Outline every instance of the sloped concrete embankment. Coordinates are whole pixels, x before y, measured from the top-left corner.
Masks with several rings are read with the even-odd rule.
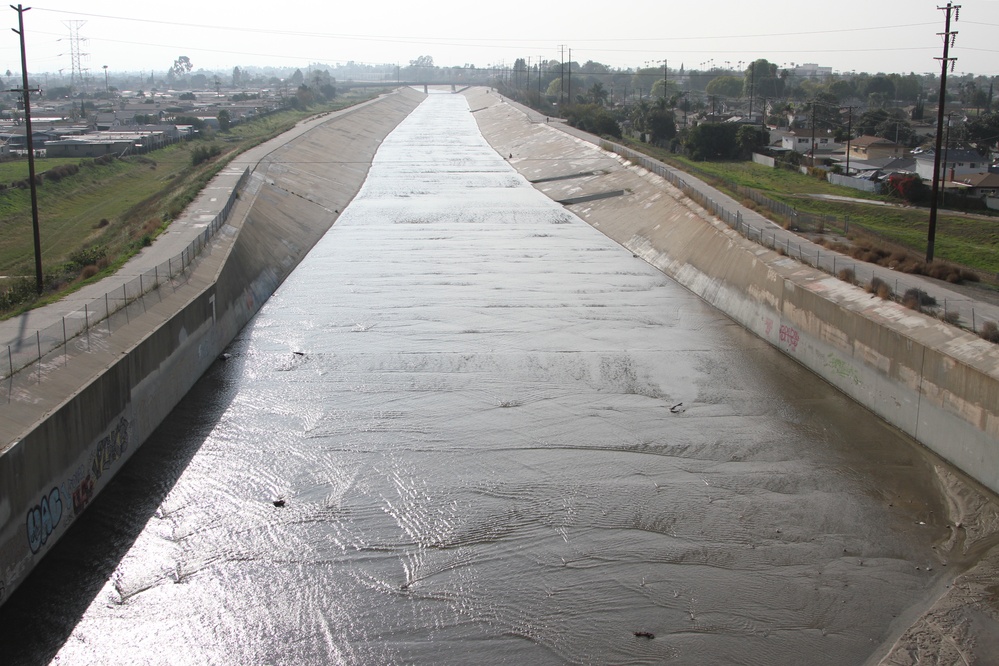
[[[109,337],[92,336],[90,352],[77,356],[63,368],[54,368],[36,390],[66,389],[51,411],[32,423],[19,424],[21,435],[0,457],[0,604],[7,597],[129,457],[141,445],[333,223],[361,186],[380,141],[423,100],[424,95],[405,89],[347,113],[339,114],[267,153],[253,171],[228,224],[219,232],[218,244],[179,288],[163,288],[140,304],[126,327]]]
[[[500,154],[547,195],[558,201],[585,199],[589,195],[622,194],[569,206],[573,212],[856,400],[993,491],[999,493],[999,348],[973,335],[891,302],[886,302],[844,282],[750,242],[709,215],[660,178],[586,142],[529,118],[494,95],[471,91],[467,95],[483,133]]]

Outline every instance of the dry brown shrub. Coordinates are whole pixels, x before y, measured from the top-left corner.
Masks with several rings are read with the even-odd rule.
[[[895,268],[900,271],[909,274],[923,274],[925,271],[925,263],[919,260],[913,258],[909,258]]]
[[[988,321],[983,324],[979,333],[980,337],[990,342],[999,343],[999,326],[994,322]]]
[[[960,273],[961,279],[962,281],[971,282],[979,282],[980,278],[978,274],[971,271],[962,269]]]
[[[902,298],[902,304],[906,307],[912,309],[919,310],[923,307],[932,307],[937,305],[936,298],[917,288],[908,288]]]
[[[98,274],[100,269],[95,265],[91,264],[86,266],[81,270],[80,275],[80,280],[85,280],[90,278]]]
[[[905,252],[897,251],[893,251],[888,257],[889,264],[893,266],[898,266],[903,264],[909,260],[908,256]]]
[[[875,275],[871,280],[866,289],[870,293],[875,294],[881,298],[887,300],[892,297],[892,289],[885,281]]]
[[[844,268],[839,270],[838,274],[838,278],[843,281],[852,284],[856,284],[856,276],[855,272],[853,268]]]

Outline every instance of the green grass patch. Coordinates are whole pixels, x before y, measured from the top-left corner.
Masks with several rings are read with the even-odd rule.
[[[27,158],[20,158],[11,160],[0,162],[0,184],[4,184],[9,185],[14,182],[28,179],[29,167]],[[80,162],[79,158],[37,158],[35,161],[35,167],[36,175],[55,167],[70,164],[77,164]]]

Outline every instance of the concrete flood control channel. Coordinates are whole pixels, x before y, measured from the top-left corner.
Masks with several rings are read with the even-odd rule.
[[[580,206],[582,217],[612,237],[630,232],[629,236],[621,236],[618,240],[640,255],[669,273],[680,276],[687,286],[694,285],[694,290],[707,295],[707,299],[725,309],[727,304],[735,318],[765,339],[784,344],[785,352],[796,351],[799,345],[805,347],[810,344],[807,327],[804,332],[797,327],[784,322],[779,315],[771,315],[769,331],[764,318],[759,322],[745,322],[740,319],[740,308],[744,310],[747,306],[740,302],[734,289],[704,277],[704,269],[685,275],[683,266],[669,265],[669,256],[662,256],[662,252],[648,239],[655,234],[635,234],[635,223],[644,224],[647,218],[675,223],[677,215],[684,216],[682,222],[696,223],[700,227],[686,232],[694,234],[686,241],[692,245],[702,244],[710,245],[718,235],[718,230],[705,223],[694,210],[683,206],[664,215],[659,211],[649,212],[650,204],[664,199],[660,182],[659,191],[653,191],[648,198],[619,196],[615,198],[590,201],[591,207]],[[469,96],[474,97],[472,107],[481,110],[475,115],[489,138],[497,145],[505,138],[509,143],[497,148],[501,155],[511,155],[510,162],[524,172],[536,165],[553,165],[557,159],[550,156],[541,158],[532,155],[532,150],[552,148],[544,142],[551,143],[558,132],[543,136],[543,140],[524,134],[530,126],[521,116],[518,121],[521,125],[503,124],[516,117],[505,115],[510,109],[502,104],[497,104],[495,98],[470,90]],[[607,173],[623,177],[627,175],[636,177],[641,181],[656,188],[654,180],[638,172],[632,173],[613,158],[599,151],[587,153],[574,143],[553,148],[560,156],[558,172],[562,174],[601,171],[592,167],[600,160],[605,160],[608,165]],[[271,218],[281,220],[282,209],[287,207],[290,197],[308,201],[309,189],[295,184],[293,177],[287,182],[286,186],[277,190],[261,190],[265,196],[258,194],[254,197],[260,209],[253,211],[260,214],[256,219],[266,224],[271,223]],[[611,191],[610,187],[599,185],[588,190],[574,182],[572,190],[553,190],[549,196],[560,199],[569,199],[588,196],[594,192]],[[951,516],[952,523],[961,522],[971,539],[967,543],[964,536],[954,536],[962,543],[983,544],[982,536],[971,517],[958,515],[967,520],[956,520]],[[750,283],[749,290],[766,300],[765,280],[762,285]],[[114,430],[105,436],[112,442],[120,440],[120,420]],[[837,371],[849,375],[852,369],[848,362],[836,365]],[[988,514],[990,505],[986,501],[975,511],[985,518]],[[721,249],[730,248],[735,245],[730,237],[721,234],[724,242]],[[868,379],[860,372],[852,376],[862,383]],[[251,257],[249,261],[269,261],[273,257]],[[961,501],[954,505],[966,507],[975,506],[973,502]],[[710,248],[713,253],[728,256],[715,245]],[[632,185],[621,187],[621,191],[638,192]],[[538,167],[532,173],[531,178],[536,177],[545,167]],[[877,349],[867,352],[870,358],[877,359]],[[631,228],[620,217],[630,217]],[[255,277],[251,274],[243,276],[253,283]],[[555,187],[557,181],[549,180],[548,185]],[[601,219],[600,211],[611,215]],[[280,224],[295,224],[291,219]],[[239,293],[245,297],[247,293],[245,289]],[[273,283],[273,278],[268,278],[268,284]],[[968,411],[970,407],[962,406],[963,410]],[[759,314],[757,310],[749,319]],[[720,273],[725,275],[725,270],[721,268]],[[613,216],[616,209],[619,217]],[[557,172],[547,176],[558,176]]]

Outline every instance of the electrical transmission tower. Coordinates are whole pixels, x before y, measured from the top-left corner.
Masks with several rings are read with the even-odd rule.
[[[85,24],[85,21],[76,20],[72,21],[65,21],[64,24],[70,29],[71,78],[71,87],[75,88],[78,85],[82,85],[86,92],[87,86],[87,78],[84,74],[89,68],[84,68],[82,63],[89,54],[81,52],[81,43],[85,43],[88,40],[80,38],[79,33],[80,28]]]

